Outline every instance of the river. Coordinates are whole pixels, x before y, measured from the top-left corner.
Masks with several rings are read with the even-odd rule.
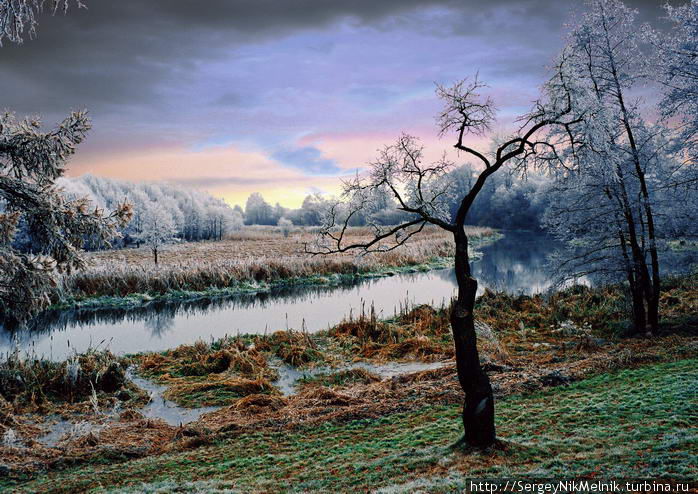
[[[446,304],[454,294],[456,283],[453,269],[441,269],[423,273],[398,274],[389,277],[366,279],[340,286],[288,287],[258,294],[199,299],[188,301],[160,301],[133,308],[49,311],[35,320],[28,329],[12,332],[0,329],[0,352],[6,353],[18,347],[23,351],[52,359],[61,359],[75,351],[81,352],[91,347],[106,348],[118,354],[163,350],[201,339],[207,340],[228,335],[271,332],[288,328],[312,332],[328,328],[350,315],[356,315],[373,304],[379,317],[389,317],[406,305],[429,303],[435,305]],[[506,232],[502,239],[482,249],[483,257],[472,265],[474,275],[479,281],[481,290],[487,287],[512,293],[535,293],[545,291],[553,283],[546,265],[546,257],[557,245],[546,235],[523,232]]]

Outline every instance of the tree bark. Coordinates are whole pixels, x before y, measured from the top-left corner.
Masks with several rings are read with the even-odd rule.
[[[630,287],[632,299],[633,311],[633,329],[635,334],[644,334],[646,330],[647,321],[644,302],[643,292],[644,292],[643,288],[636,283],[632,283]]]
[[[647,299],[647,318],[650,330],[655,336],[659,331],[659,297],[660,283],[658,278],[653,278],[653,285],[651,295]]]
[[[451,312],[451,322],[454,340],[458,378],[465,395],[465,399],[462,417],[465,431],[464,440],[469,445],[480,448],[484,448],[493,445],[496,439],[494,415],[494,398],[489,378],[480,365],[473,314],[478,282],[471,277],[468,255],[468,242],[464,230],[460,228],[455,234],[456,246],[455,268],[458,285],[458,295]]]

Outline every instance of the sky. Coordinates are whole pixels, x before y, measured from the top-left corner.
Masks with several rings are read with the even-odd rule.
[[[434,118],[440,106],[434,92],[435,84],[449,84],[478,73],[497,104],[499,122],[493,133],[505,133],[536,97],[552,60],[563,44],[566,23],[582,2],[569,0],[206,0],[84,0],[88,9],[73,9],[65,16],[41,15],[37,39],[0,47],[0,108],[14,111],[19,115],[40,115],[46,125],[56,124],[71,110],[88,109],[94,124],[91,133],[69,165],[68,176],[91,174],[135,181],[160,180],[200,188],[241,206],[251,192],[260,191],[269,202],[297,208],[308,193],[337,194],[341,177],[351,176],[375,159],[377,150],[405,132],[421,137],[428,158],[434,159],[446,150],[456,162],[452,137],[438,138]],[[626,3],[639,10],[641,20],[661,25],[663,0],[631,0]],[[469,143],[486,148],[487,142],[482,138]]]

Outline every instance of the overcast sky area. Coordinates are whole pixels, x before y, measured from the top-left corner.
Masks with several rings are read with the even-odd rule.
[[[514,117],[528,110],[546,76],[546,68],[563,45],[565,23],[581,2],[570,0],[350,0],[210,0],[204,3],[192,0],[85,0],[89,10],[72,9],[67,16],[41,16],[38,38],[17,46],[6,43],[0,50],[0,109],[41,116],[46,124],[56,123],[72,109],[88,108],[95,127],[70,164],[69,175],[91,174],[131,180],[163,180],[202,188],[233,203],[243,204],[249,192],[261,191],[268,201],[295,208],[310,191],[336,192],[340,178],[369,163],[380,146],[391,143],[402,130],[420,136],[433,158],[452,146],[451,138],[437,138],[433,119],[440,106],[434,94],[434,83],[448,84],[479,72],[499,107],[500,133],[508,131]],[[664,0],[631,0],[626,3],[640,11],[641,20],[660,26]]]

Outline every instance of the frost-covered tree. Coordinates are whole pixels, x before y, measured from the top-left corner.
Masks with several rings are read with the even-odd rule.
[[[542,229],[542,216],[548,204],[547,197],[545,193],[549,180],[545,175],[528,170],[524,177],[512,170],[508,172],[495,175],[489,179],[479,194],[470,211],[470,224],[506,229],[519,229],[538,230]],[[472,166],[466,164],[453,170],[451,174],[452,180],[457,181],[463,189],[469,189],[475,181],[478,171]],[[459,205],[457,200],[450,204],[450,212],[455,216]]]
[[[277,225],[280,229],[284,236],[284,237],[288,237],[293,227],[293,222],[290,220],[286,218],[283,217],[278,220]]]
[[[0,116],[0,237],[0,313],[4,319],[22,322],[50,304],[57,291],[61,274],[84,266],[81,250],[86,239],[105,243],[115,237],[117,228],[127,222],[131,214],[130,206],[124,203],[117,204],[113,213],[105,216],[101,208],[93,206],[84,198],[68,199],[54,183],[65,171],[66,162],[91,127],[85,112],[74,112],[55,129],[43,132],[39,121],[31,119],[18,120],[14,115],[7,113]],[[20,251],[15,243],[17,230],[22,224],[30,243],[29,251]]]
[[[140,240],[152,251],[155,265],[158,265],[159,255],[160,251],[165,244],[170,243],[174,240],[176,232],[176,225],[171,213],[165,206],[156,202],[151,202],[143,209],[143,227]]]
[[[568,42],[557,64],[557,72],[545,88],[550,112],[554,114],[561,105],[570,106],[582,122],[562,132],[555,128],[553,138],[568,143],[537,159],[552,169],[558,182],[552,191],[551,208],[547,221],[557,236],[571,244],[578,254],[557,263],[564,273],[573,276],[592,272],[609,274],[622,272],[629,283],[633,301],[634,330],[644,332],[647,325],[653,333],[658,329],[659,319],[658,307],[661,286],[659,256],[658,205],[657,191],[665,177],[671,174],[672,159],[668,154],[668,128],[653,124],[643,110],[643,100],[632,96],[650,81],[653,70],[648,27],[635,23],[636,12],[617,0],[593,0],[588,2],[588,11],[571,30]]]
[[[686,154],[686,158],[694,168],[698,165],[698,0],[692,0],[688,4],[678,7],[667,6],[668,15],[674,24],[674,29],[665,35],[659,37],[655,44],[659,52],[660,79],[664,86],[665,92],[661,105],[662,114],[668,118],[676,117],[679,121],[681,135],[679,141]],[[682,178],[695,181],[695,174]]]
[[[253,224],[270,225],[276,224],[273,218],[273,210],[271,205],[264,200],[263,196],[259,193],[255,192],[250,195],[247,200],[245,210],[245,222],[249,225]]]
[[[154,201],[161,205],[172,215],[177,237],[190,241],[222,239],[228,233],[238,230],[243,224],[242,214],[229,206],[222,199],[216,198],[203,191],[162,182],[141,182],[137,183],[87,175],[75,178],[60,178],[59,183],[69,197],[87,196],[96,204],[108,209],[126,199],[133,205],[134,216],[131,222],[121,232],[124,245],[133,242],[139,243],[143,229],[143,215],[147,207]]]
[[[80,0],[73,1],[69,0],[0,0],[0,47],[4,38],[15,43],[22,43],[26,32],[30,38],[36,37],[37,17],[44,9],[48,5],[53,14],[61,10],[66,13],[72,3],[78,7],[86,7]]]
[[[480,94],[484,85],[476,79],[460,81],[451,87],[437,87],[437,94],[444,104],[438,119],[441,136],[455,133],[455,149],[480,162],[481,169],[468,188],[462,188],[460,182],[452,179],[453,164],[445,159],[430,163],[425,161],[422,146],[415,137],[404,135],[381,151],[366,173],[346,182],[341,200],[328,205],[320,233],[315,243],[306,246],[306,250],[315,254],[342,252],[358,249],[364,252],[385,251],[397,248],[422,231],[426,225],[435,225],[451,233],[455,246],[455,269],[458,292],[452,307],[451,320],[459,382],[466,396],[462,416],[465,429],[464,441],[472,446],[487,447],[495,442],[494,400],[489,378],[480,365],[474,322],[474,306],[478,283],[471,275],[467,235],[464,226],[476,198],[490,178],[508,165],[523,163],[521,159],[550,145],[539,135],[549,126],[569,127],[568,108],[560,108],[556,115],[533,112],[523,121],[518,133],[498,142],[488,151],[479,151],[465,143],[469,134],[482,135],[489,132],[495,120],[495,108],[492,100]],[[386,190],[392,196],[397,208],[410,218],[397,225],[385,226],[374,217],[382,210]],[[354,216],[363,215],[373,234],[369,240],[357,240],[345,234]],[[449,205],[456,200],[460,204],[453,217]]]
[[[326,205],[326,201],[321,194],[316,193],[311,195],[306,196],[301,206],[299,213],[301,224],[306,225],[319,225],[321,224]]]
[[[22,322],[50,304],[60,282],[60,274],[82,266],[81,247],[86,238],[96,242],[107,242],[115,236],[117,226],[125,224],[131,216],[130,206],[125,203],[117,204],[113,213],[105,217],[100,208],[91,206],[85,198],[66,199],[54,182],[63,175],[66,161],[75,151],[91,126],[85,112],[74,112],[55,129],[47,132],[42,131],[40,122],[35,119],[18,120],[11,112],[0,115],[0,317],[7,321]],[[4,38],[16,43],[22,43],[24,33],[35,36],[37,23],[36,17],[46,4],[45,0],[1,0],[0,5],[0,46]],[[25,236],[31,244],[29,252],[16,249],[17,229],[23,224]],[[71,0],[52,0],[51,5],[54,13],[60,8],[67,12]],[[76,6],[83,7],[82,2],[76,0]]]

